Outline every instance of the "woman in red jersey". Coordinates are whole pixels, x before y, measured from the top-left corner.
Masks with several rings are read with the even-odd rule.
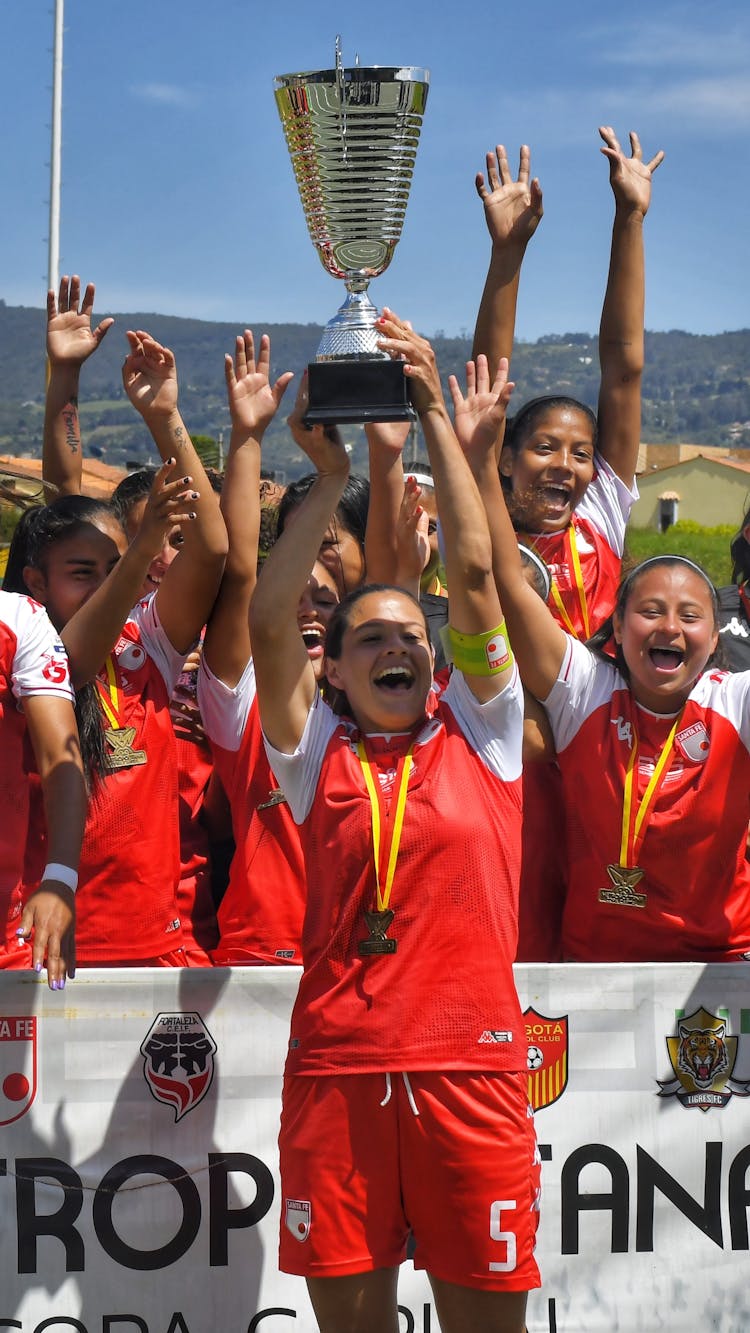
[[[0,594],[0,744],[2,748],[0,791],[3,813],[0,859],[0,908],[4,927],[0,941],[0,968],[32,967],[39,973],[46,958],[49,989],[64,989],[66,977],[75,975],[75,894],[86,798],[67,659],[59,637],[39,604],[4,590]],[[24,853],[29,821],[29,785],[24,754],[24,740],[29,737],[41,786],[46,826],[47,861],[23,909],[21,903]]]
[[[565,633],[524,581],[510,518],[502,508],[499,584],[513,644],[525,685],[543,702],[551,723],[562,777],[567,833],[568,889],[563,918],[562,941],[564,958],[576,961],[728,961],[750,957],[750,868],[745,857],[750,766],[750,672],[731,674],[709,667],[718,639],[718,601],[707,575],[690,560],[670,554],[649,559],[631,571],[620,585],[613,615],[587,647]]]
[[[504,633],[481,500],[450,424],[431,347],[394,315],[382,319],[385,349],[403,356],[429,449],[442,522],[451,595],[453,677],[436,702],[432,690],[433,655],[420,606],[406,591],[386,585],[366,585],[344,600],[331,619],[325,645],[326,676],[338,696],[335,710],[322,700],[294,619],[297,601],[348,476],[348,458],[342,445],[317,434],[308,447],[319,474],[294,523],[274,547],[259,578],[250,618],[261,719],[270,761],[300,829],[308,880],[308,903],[303,932],[304,971],[292,1020],[280,1136],[282,1187],[281,1266],[305,1276],[320,1329],[397,1333],[397,1274],[410,1229],[416,1240],[415,1264],[428,1271],[444,1333],[481,1328],[497,1333],[521,1333],[528,1290],[540,1284],[534,1254],[540,1169],[527,1093],[526,1040],[513,980],[519,853],[523,697]],[[493,438],[502,422],[506,395],[503,373],[475,425]]]
[[[600,127],[615,205],[609,270],[598,340],[600,379],[597,412],[565,394],[551,394],[528,401],[508,423],[499,463],[504,491],[519,540],[538,552],[551,570],[550,610],[566,632],[585,641],[611,612],[620,575],[627,519],[637,494],[634,482],[640,439],[645,297],[643,227],[651,196],[652,177],[664,153],[644,163],[638,135],[630,134],[631,155],[627,157],[611,127]],[[502,356],[511,359],[517,295],[522,259],[543,213],[539,181],[530,179],[530,150],[522,147],[518,180],[513,180],[503,146],[487,156],[487,186],[481,173],[475,178],[492,242],[492,254],[475,330],[474,355],[485,351],[492,368]],[[519,928],[519,961],[553,961],[561,957],[560,924],[565,885],[555,847],[565,845],[559,773],[553,764],[530,768],[524,776],[524,831]],[[488,485],[477,477],[484,496]]]
[[[110,507],[78,495],[67,495],[38,511],[28,511],[16,533],[8,562],[18,590],[23,586],[47,607],[67,649],[75,687],[91,683],[94,702],[91,732],[104,752],[99,780],[94,784],[83,845],[79,905],[79,962],[89,965],[183,965],[185,958],[175,894],[179,868],[178,817],[175,738],[169,715],[169,698],[187,653],[197,639],[215,597],[226,553],[226,533],[216,497],[207,483],[177,407],[177,378],[173,355],[142,330],[128,334],[129,350],[122,372],[127,394],[146,422],[164,459],[138,537],[128,546],[122,527]],[[155,594],[137,601],[147,571],[175,525],[180,523],[185,541]]]

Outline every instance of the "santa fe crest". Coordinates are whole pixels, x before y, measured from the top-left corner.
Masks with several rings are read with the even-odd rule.
[[[174,1108],[176,1122],[193,1109],[206,1095],[213,1080],[216,1045],[198,1013],[159,1013],[139,1049],[144,1057],[144,1077],[155,1099]]]
[[[660,1097],[676,1096],[684,1107],[700,1109],[705,1112],[713,1107],[724,1107],[733,1095],[750,1096],[750,1080],[736,1080],[731,1077],[737,1057],[738,1037],[727,1035],[727,1020],[710,1013],[701,1007],[688,1017],[676,1020],[677,1034],[666,1038],[667,1048],[675,1078],[658,1082]]]
[[[531,1106],[536,1111],[550,1105],[561,1097],[567,1085],[568,1071],[568,1016],[546,1017],[530,1007],[523,1012],[528,1046],[528,1095]]]
[[[29,1109],[35,1098],[37,1090],[37,1017],[25,1016],[0,1016],[0,1125],[8,1125],[21,1118]]]

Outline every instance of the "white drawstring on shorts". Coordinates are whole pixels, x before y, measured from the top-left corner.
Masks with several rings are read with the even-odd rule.
[[[401,1075],[407,1095],[410,1107],[414,1115],[418,1117],[420,1113],[417,1107],[408,1075],[403,1071]],[[392,1091],[391,1073],[385,1072],[385,1095],[380,1104],[381,1108],[387,1106],[391,1099]]]

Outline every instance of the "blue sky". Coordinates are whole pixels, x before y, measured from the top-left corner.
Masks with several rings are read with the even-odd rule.
[[[472,184],[487,149],[502,140],[514,159],[523,140],[532,146],[532,166],[544,189],[545,217],[526,258],[517,331],[521,337],[597,329],[606,271],[612,208],[605,160],[599,154],[598,124],[639,131],[646,155],[665,149],[647,225],[647,328],[713,333],[750,325],[748,262],[750,199],[750,8],[745,0],[675,4],[638,0],[615,9],[576,0],[530,0],[514,6],[478,0],[470,7],[430,0],[391,5],[293,0],[265,7],[252,0],[129,0],[66,0],[61,269],[96,281],[99,309],[155,311],[262,327],[266,321],[326,322],[343,297],[343,285],[326,275],[309,240],[272,94],[274,74],[332,65],[335,33],[342,33],[345,63],[418,65],[431,70],[431,88],[404,231],[391,266],[370,288],[376,304],[389,304],[427,334],[472,328],[488,255],[482,212]],[[43,305],[45,289],[53,0],[2,0],[0,19],[3,202],[0,211],[0,295],[8,304]]]

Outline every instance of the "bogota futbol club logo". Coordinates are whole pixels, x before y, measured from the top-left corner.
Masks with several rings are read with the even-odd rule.
[[[27,1112],[35,1099],[37,1088],[37,1018],[28,1016],[0,1016],[0,1126],[10,1124],[19,1119]]]
[[[657,1080],[660,1097],[675,1096],[685,1108],[698,1108],[705,1112],[714,1107],[724,1108],[733,1095],[745,1097],[750,1096],[750,1080],[737,1080],[732,1077],[738,1051],[738,1038],[727,1034],[728,1014],[713,1015],[701,1007],[685,1018],[678,1018],[676,1035],[666,1037],[666,1043],[675,1079]]]
[[[530,1007],[525,1010],[523,1015],[528,1045],[527,1061],[528,1069],[528,1095],[531,1106],[536,1111],[550,1105],[561,1097],[567,1085],[568,1073],[568,1016],[546,1017]]]
[[[144,1077],[154,1098],[158,1101],[173,1108],[177,1122],[202,1101],[211,1086],[214,1073],[214,1056],[217,1046],[198,1013],[162,1013],[157,1016],[140,1048],[141,1053],[144,1057]]]

